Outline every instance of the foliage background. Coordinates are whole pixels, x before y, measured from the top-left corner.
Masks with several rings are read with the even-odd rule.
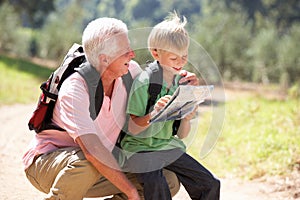
[[[187,1],[177,0],[71,0],[31,0],[30,4],[25,0],[0,0],[0,81],[0,106],[4,104],[25,103],[36,101],[39,93],[38,87],[41,81],[45,80],[53,70],[30,63],[28,59],[42,59],[43,65],[49,60],[54,61],[51,67],[57,67],[68,49],[75,42],[80,43],[82,31],[88,22],[94,18],[106,16],[119,18],[127,24],[129,29],[152,26],[163,19],[170,12],[174,10],[187,17],[190,37],[203,46],[216,64],[224,81],[251,82],[260,83],[260,87],[279,85],[281,94],[289,94],[282,99],[269,100],[256,95],[249,98],[239,98],[235,101],[226,102],[226,120],[223,131],[213,152],[203,162],[218,174],[223,175],[229,172],[236,175],[252,179],[265,175],[284,175],[295,169],[299,171],[300,167],[300,129],[299,101],[300,49],[300,0],[191,0]],[[200,142],[197,138],[189,150],[194,156],[198,157]],[[209,124],[209,113],[200,120],[200,129],[206,130]],[[137,61],[142,60],[146,55],[138,52]]]
[[[218,67],[224,80],[250,81],[267,84],[272,83],[279,83],[285,91],[292,85],[299,85],[300,63],[299,57],[300,35],[300,0],[294,0],[210,0],[191,0],[187,1],[175,0],[66,0],[32,0],[30,4],[23,0],[0,0],[0,29],[1,33],[0,40],[0,53],[13,54],[26,58],[31,57],[37,57],[54,60],[60,62],[65,53],[74,42],[80,43],[82,30],[91,19],[104,16],[115,17],[124,21],[130,29],[153,26],[174,10],[187,17],[189,23],[187,28],[192,38],[204,47]],[[144,55],[136,57],[138,61]]]

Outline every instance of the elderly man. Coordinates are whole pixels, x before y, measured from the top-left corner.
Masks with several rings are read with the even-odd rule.
[[[23,160],[25,167],[25,173],[31,184],[41,191],[47,194],[45,199],[80,200],[86,197],[101,197],[113,195],[113,199],[123,199],[136,200],[143,199],[143,189],[133,174],[122,172],[112,153],[114,146],[126,119],[125,111],[127,100],[127,93],[121,77],[129,71],[134,79],[141,71],[137,63],[131,60],[135,55],[130,46],[127,27],[122,21],[112,18],[98,18],[87,25],[82,36],[82,44],[86,55],[87,63],[101,78],[104,94],[102,106],[99,114],[95,120],[90,117],[89,106],[89,93],[86,81],[79,73],[74,73],[64,81],[59,92],[58,99],[55,105],[52,122],[66,131],[45,130],[35,135],[29,150],[25,153]],[[170,189],[173,195],[179,190],[179,183],[175,174],[165,170]],[[185,79],[197,81],[194,76],[189,76]]]

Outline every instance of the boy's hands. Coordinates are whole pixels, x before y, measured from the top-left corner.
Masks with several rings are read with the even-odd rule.
[[[152,112],[150,114],[151,117],[158,113],[164,106],[168,103],[172,96],[170,95],[166,95],[162,97],[156,102],[156,105],[155,103],[154,108]]]
[[[183,84],[194,85],[196,86],[199,85],[199,80],[195,74],[187,71],[186,70],[182,70],[178,73],[183,77],[179,80],[179,84]],[[168,103],[171,98],[171,95],[165,95],[158,100],[154,106],[154,109],[150,114],[151,117],[155,115],[157,113]],[[190,118],[192,118],[195,116],[196,112],[197,111],[190,113],[194,115]]]
[[[199,85],[200,81],[199,80],[195,74],[187,71],[186,70],[182,70],[178,73],[184,78],[182,78],[179,80],[179,84],[185,84],[192,85],[196,86]]]
[[[164,95],[166,96],[161,97],[156,103],[154,107],[155,110],[159,111],[168,103],[172,96],[170,95]]]
[[[178,130],[177,133],[178,138],[182,139],[187,137],[189,133],[191,128],[190,121],[192,119],[197,115],[197,112],[198,106],[196,106],[193,111],[182,119]]]
[[[197,112],[198,106],[196,106],[193,111],[184,117],[183,119],[189,121],[194,118],[197,114]]]

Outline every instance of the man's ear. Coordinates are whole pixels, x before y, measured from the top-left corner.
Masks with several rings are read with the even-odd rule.
[[[101,65],[105,66],[109,65],[109,61],[107,56],[105,54],[101,54],[100,53],[99,58]]]
[[[156,61],[159,57],[158,50],[156,49],[151,49],[150,51],[151,51],[152,56]]]

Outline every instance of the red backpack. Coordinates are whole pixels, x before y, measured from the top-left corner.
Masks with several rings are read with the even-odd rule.
[[[90,100],[90,104],[89,108],[91,117],[94,121],[99,113],[102,105],[103,99],[103,88],[99,73],[86,61],[85,55],[82,46],[78,44],[74,44],[69,50],[62,63],[50,76],[47,81],[41,84],[40,88],[42,91],[37,106],[30,119],[28,123],[29,130],[33,130],[37,133],[47,129],[51,129],[64,130],[52,122],[53,111],[58,95],[61,86],[65,79],[75,72],[78,72],[85,80],[87,84],[89,92]],[[129,71],[128,73],[122,76],[123,82],[126,88],[128,95],[130,90],[133,79]],[[101,102],[96,104],[95,102]]]

